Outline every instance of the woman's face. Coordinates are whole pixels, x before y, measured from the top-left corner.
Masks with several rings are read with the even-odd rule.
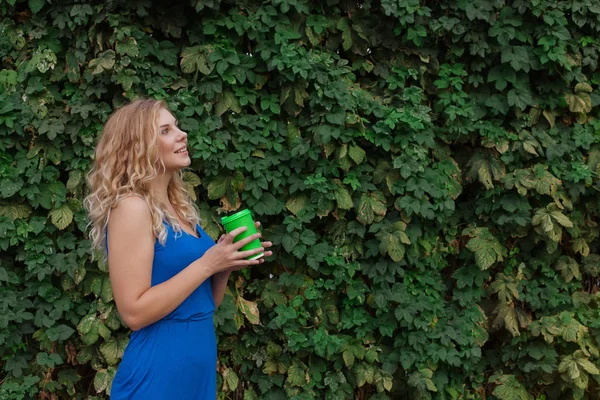
[[[187,149],[187,134],[177,127],[177,121],[169,111],[165,109],[161,109],[159,115],[159,142],[160,156],[166,168],[166,172],[177,171],[190,165],[191,161]]]

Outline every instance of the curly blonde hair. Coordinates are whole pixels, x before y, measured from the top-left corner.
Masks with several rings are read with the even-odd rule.
[[[166,242],[167,232],[163,222],[169,223],[176,233],[181,234],[181,227],[178,220],[156,196],[150,189],[149,182],[165,172],[165,166],[160,158],[158,143],[159,130],[158,123],[160,109],[169,109],[163,101],[148,99],[141,99],[132,102],[116,110],[109,118],[104,127],[96,147],[94,164],[87,176],[89,194],[83,202],[88,214],[92,247],[106,254],[106,234],[111,209],[115,208],[122,199],[129,196],[136,195],[144,199],[150,210],[152,218],[153,233],[162,245]],[[169,200],[181,219],[195,227],[199,220],[199,211],[189,195],[182,178],[182,172],[178,171],[169,182],[167,191]]]

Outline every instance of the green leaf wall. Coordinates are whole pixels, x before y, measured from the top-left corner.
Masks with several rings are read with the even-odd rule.
[[[188,135],[193,162],[185,177],[201,210],[205,230],[215,238],[221,233],[217,221],[226,212],[249,207],[265,227],[264,236],[274,241],[275,256],[265,265],[236,273],[215,319],[219,340],[219,399],[596,399],[600,397],[598,282],[600,251],[598,243],[600,128],[598,117],[600,5],[595,0],[462,0],[302,1],[81,1],[0,0],[0,399],[106,399],[129,336],[114,306],[106,265],[92,260],[82,201],[96,138],[112,110],[139,96],[166,99]]]

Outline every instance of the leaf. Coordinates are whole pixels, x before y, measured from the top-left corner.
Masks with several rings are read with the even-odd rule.
[[[40,125],[38,132],[42,134],[42,133],[47,135],[49,139],[54,140],[58,135],[60,133],[64,132],[65,126],[60,120],[52,118],[53,119],[44,119]],[[52,159],[55,164],[60,163],[60,151],[56,148],[50,147],[45,149],[46,154],[47,154],[49,159]],[[51,154],[53,155],[51,158]]]
[[[516,77],[515,70],[506,66],[502,65],[498,65],[489,70],[488,76],[488,82],[496,82],[495,86],[498,91],[502,91],[506,88],[508,83],[516,83]]]
[[[293,386],[297,386],[302,387],[308,383],[308,376],[304,370],[299,363],[293,362],[291,366],[289,367],[287,372],[288,374],[287,381]]]
[[[0,196],[5,199],[10,197],[17,193],[23,186],[24,183],[22,179],[18,178],[12,180],[5,178],[0,181]]]
[[[544,232],[549,232],[554,228],[553,221],[550,215],[546,209],[539,209],[534,216],[532,220],[533,225],[536,226],[538,225],[542,228]]]
[[[346,116],[346,112],[343,108],[339,107],[338,107],[326,114],[325,117],[326,121],[334,125],[344,125],[345,123]]]
[[[495,280],[490,286],[490,291],[493,293],[498,293],[498,298],[502,301],[509,303],[514,299],[518,299],[519,295],[518,296],[517,282],[515,278],[511,276],[507,276],[502,273],[498,273]]]
[[[305,208],[308,202],[308,198],[304,193],[300,193],[292,196],[286,201],[286,208],[296,216],[299,212]]]
[[[123,40],[118,41],[115,47],[117,54],[123,55],[127,55],[131,57],[137,57],[139,54],[139,50],[137,42],[134,37],[128,37]]]
[[[9,217],[11,221],[15,221],[17,219],[26,219],[31,214],[32,210],[30,206],[26,204],[19,205],[12,205],[0,206],[0,217],[4,216]]]
[[[195,173],[188,171],[187,171],[182,174],[183,181],[195,187],[199,186],[201,183],[201,179]]]
[[[468,235],[472,237],[467,244],[468,249],[475,253],[475,257],[476,263],[481,270],[487,269],[497,262],[502,261],[508,252],[493,235],[492,235],[487,228],[468,228],[462,231],[462,235]]]
[[[570,111],[574,113],[587,113],[591,112],[592,108],[592,100],[590,95],[586,93],[575,94],[573,93],[565,93],[565,99]]]
[[[348,210],[353,207],[353,203],[352,198],[348,190],[342,184],[338,184],[334,190],[334,194],[337,204],[338,208]]]
[[[498,376],[492,376],[489,381],[497,384],[492,394],[498,398],[498,400],[533,400],[533,396],[527,392],[526,388],[512,375],[502,375]]]
[[[275,343],[276,342],[269,341],[267,344],[266,351],[268,356],[272,358],[277,358],[281,355],[282,351],[282,347]]]
[[[182,51],[180,64],[182,72],[187,73],[200,72],[205,75],[209,75],[214,69],[214,64],[210,61],[210,57],[213,52],[212,46],[206,45],[202,45],[200,46],[195,46],[186,48]]]
[[[556,112],[544,109],[543,114],[544,118],[545,117],[549,124],[552,129],[555,125],[556,117]]]
[[[366,153],[363,149],[358,146],[352,145],[350,145],[348,150],[348,154],[353,161],[358,165],[359,165],[364,161],[366,157]]]
[[[94,378],[94,387],[98,393],[106,392],[109,396],[112,383],[116,373],[116,369],[112,367],[108,367],[107,369],[99,369]]]
[[[508,91],[507,99],[509,106],[515,106],[521,110],[525,110],[529,106],[533,105],[534,101],[530,90],[526,89],[519,89],[515,88]]]
[[[74,170],[69,173],[69,178],[66,185],[67,190],[74,192],[80,183],[83,176],[82,172],[79,170]]]
[[[107,303],[111,302],[113,299],[113,295],[111,282],[108,276],[105,276],[102,282],[102,286],[100,294],[101,297],[104,302]]]
[[[564,227],[571,228],[573,227],[573,223],[563,214],[559,211],[550,211],[550,214],[554,220]]]
[[[89,345],[94,343],[98,340],[99,336],[98,330],[100,323],[95,313],[91,313],[81,319],[81,320],[77,327],[79,333],[83,342]]]
[[[208,185],[207,189],[208,191],[208,196],[210,200],[220,199],[223,206],[224,211],[233,211],[239,208],[241,202],[239,194],[243,189],[245,185],[245,179],[241,172],[237,171],[230,175],[220,175],[212,179]],[[269,194],[269,193],[263,195],[263,197]],[[255,205],[255,211],[258,211]]]
[[[122,357],[129,340],[127,337],[122,337],[120,338],[111,338],[107,341],[100,345],[100,351],[106,361],[109,365],[116,365]]]
[[[92,59],[89,63],[89,67],[93,69],[92,74],[95,75],[103,72],[104,71],[112,69],[115,64],[115,54],[114,50],[108,50],[101,53],[98,58]]]
[[[547,170],[548,166],[538,165],[532,167],[533,168],[517,170],[503,179],[506,188],[511,189],[516,186],[519,193],[524,196],[526,195],[529,189],[534,189],[539,193],[554,196],[557,194],[562,182],[548,171]],[[523,141],[531,143],[536,149],[541,150],[541,145],[538,144],[537,139],[533,142],[529,141],[532,135],[521,135],[520,137]]]
[[[244,390],[244,395],[243,400],[258,400],[257,394],[256,393],[253,388],[250,387],[250,388]]]
[[[213,200],[218,199],[224,196],[227,190],[228,182],[227,177],[223,176],[218,176],[209,183],[207,188],[208,194],[209,199]]]
[[[351,367],[354,363],[355,357],[352,351],[348,349],[342,353],[342,357],[346,366],[349,367]]]
[[[221,232],[219,225],[213,213],[210,209],[206,203],[201,203],[199,217],[200,215],[200,224],[202,228],[213,240],[217,240]]]
[[[352,30],[350,26],[350,19],[346,17],[341,17],[338,21],[336,28],[342,31],[343,50],[348,51],[352,46]]]
[[[583,82],[576,84],[575,89],[575,93],[580,94],[582,93],[591,94],[593,90],[591,86],[587,83]]]
[[[429,369],[422,369],[410,375],[408,379],[408,385],[417,389],[421,391],[426,391],[437,392],[437,388],[431,379],[433,376],[433,371]]]
[[[392,391],[393,385],[393,378],[390,373],[386,373],[383,377],[383,383],[384,389],[388,391]]]
[[[110,329],[106,326],[102,320],[97,320],[96,324],[98,333],[103,339],[107,340],[111,337],[111,333]]]
[[[64,363],[62,359],[59,354],[53,353],[49,354],[44,352],[41,352],[37,354],[36,359],[36,363],[43,366],[46,366],[50,368],[54,368],[56,365],[60,365]]]
[[[380,192],[372,192],[370,193],[364,193],[361,197],[357,209],[357,220],[364,225],[371,224],[374,220],[376,216],[385,216],[387,210],[385,196]]]
[[[476,151],[469,161],[470,169],[466,176],[468,181],[472,181],[475,177],[488,189],[493,189],[493,180],[500,180],[505,174],[505,167],[503,163],[497,159],[497,157],[488,151]]]
[[[558,370],[559,372],[568,376],[568,380],[573,380],[579,377],[580,373],[579,366],[576,360],[571,356],[564,357],[559,365]]]
[[[217,102],[215,106],[215,115],[220,116],[228,110],[230,110],[236,113],[241,113],[241,107],[237,98],[232,91],[227,90],[220,94],[217,98]]]
[[[528,328],[532,333],[533,336],[537,336],[542,335],[547,343],[553,343],[555,337],[561,335],[562,329],[558,326],[558,322],[556,317],[543,317],[538,321],[533,322]]]
[[[69,338],[75,331],[75,330],[68,326],[63,324],[61,324],[54,327],[50,328],[46,331],[46,334],[51,341],[63,341]]]
[[[578,253],[585,257],[587,257],[590,253],[590,247],[587,242],[584,238],[577,238],[572,240],[574,241],[571,243],[571,247],[575,253]]]
[[[562,234],[562,230],[561,225],[568,228],[573,227],[572,222],[565,215],[561,213],[556,204],[552,203],[546,207],[538,209],[533,217],[532,222],[538,233],[547,235],[552,241],[556,242],[560,241]]]
[[[600,375],[600,370],[592,363],[589,360],[582,350],[578,350],[571,355],[564,356],[561,361],[558,368],[559,373],[563,374],[563,378],[567,381],[573,382],[584,390],[587,386],[587,382],[588,380],[587,373],[594,375]]]
[[[225,384],[226,382],[226,387],[225,391],[235,391],[237,388],[239,384],[239,379],[237,375],[233,369],[229,368],[225,368],[222,374]]]
[[[383,228],[376,236],[380,240],[379,250],[382,255],[388,254],[393,261],[398,262],[403,259],[405,252],[405,248],[404,244],[411,244],[410,240],[404,231],[406,228],[406,223],[399,221]]]
[[[565,341],[575,343],[580,343],[582,339],[586,334],[588,330],[586,326],[582,325],[574,316],[572,313],[566,312],[562,312],[559,316],[559,321],[562,323],[561,336]]]
[[[51,216],[51,221],[58,229],[62,230],[69,226],[73,220],[73,212],[67,204],[63,204],[60,208],[52,209],[49,213],[50,218]]]
[[[587,275],[596,276],[600,274],[600,255],[595,254],[591,254],[588,256],[583,258],[583,267],[584,271]]]
[[[510,66],[516,71],[522,70],[525,72],[529,72],[531,63],[529,55],[528,47],[522,46],[505,46],[501,51],[501,63],[510,63]]]
[[[516,312],[512,303],[507,303],[503,301],[499,301],[496,307],[493,312],[496,316],[492,326],[497,329],[503,327],[505,327],[513,336],[520,336],[519,327],[517,321],[518,317]]]
[[[16,71],[12,70],[3,69],[1,70],[0,71],[0,83],[4,83],[8,86],[16,86],[16,85],[18,81],[18,75]],[[11,105],[11,107],[15,107],[13,106]],[[7,111],[9,110],[5,110],[3,111]]]
[[[195,187],[200,185],[201,181],[199,177],[195,174],[191,172],[185,171],[182,176],[184,183],[186,189],[190,197],[193,201],[197,201],[197,196],[196,192]]]
[[[258,307],[256,302],[249,301],[239,296],[237,299],[237,304],[238,308],[246,317],[248,321],[252,324],[260,324],[260,317]]]
[[[575,260],[570,257],[562,255],[558,260],[555,266],[555,269],[560,272],[565,282],[570,282],[574,278],[581,281],[581,275],[579,265]]]
[[[590,374],[595,375],[600,375],[600,370],[592,363],[587,359],[579,358],[577,361],[580,366],[583,367],[584,370]]]
[[[298,244],[300,239],[300,235],[297,231],[289,234],[287,233],[283,234],[282,239],[281,237],[283,247],[286,252],[291,253]]]
[[[29,0],[28,2],[30,10],[35,14],[39,12],[43,7],[45,3],[45,0]]]

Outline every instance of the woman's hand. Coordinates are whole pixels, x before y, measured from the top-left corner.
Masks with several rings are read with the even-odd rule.
[[[264,249],[272,246],[272,242],[261,242],[261,248],[246,252],[235,252],[239,253],[232,265],[213,274],[211,279],[213,298],[216,308],[220,305],[223,299],[229,277],[232,271],[239,270],[247,266],[264,263],[264,257],[272,255],[272,251],[266,251]],[[213,254],[209,254],[210,257],[216,256],[218,258],[220,254],[225,254],[226,250],[220,251],[219,246],[228,246],[227,249],[231,248],[232,238],[239,233],[246,229],[245,227],[241,230],[233,230],[230,234],[221,236],[218,240],[216,245],[211,248],[207,253],[211,252],[215,248],[219,249]],[[263,258],[256,260],[244,260],[244,253],[251,255],[258,254],[262,251],[265,252]],[[260,234],[251,236],[248,240],[243,240],[237,243],[237,248],[242,247],[246,243],[250,241],[255,237],[260,237]],[[260,222],[254,222],[257,229],[260,227]],[[208,262],[217,262],[212,257]],[[222,263],[216,267],[222,269]],[[206,252],[201,259],[207,256]]]
[[[239,251],[240,248],[256,239],[260,238],[261,234],[257,233],[241,240],[237,243],[233,243],[233,239],[238,235],[247,230],[247,227],[240,227],[227,234],[220,237],[216,245],[207,250],[201,258],[209,267],[214,274],[229,270],[238,270],[248,266],[260,264],[264,262],[263,258],[256,260],[246,260],[245,258],[251,256],[264,252],[264,256],[268,256],[272,255],[272,251],[264,251],[264,248],[273,246],[271,242],[262,242],[260,248],[246,251]],[[259,222],[255,223],[257,229],[260,225]]]
[[[272,256],[272,251],[264,251],[264,256],[257,260],[255,260],[259,262],[256,264],[260,264],[264,263],[264,258],[267,257]],[[272,242],[268,241],[264,241],[266,242],[261,242],[261,245],[263,249],[267,248],[272,247]],[[233,267],[228,269],[229,272],[239,270],[245,267],[246,266],[239,266],[235,267],[236,266]],[[218,239],[217,243],[221,243],[225,239],[227,235],[223,235]],[[255,224],[256,229],[258,230],[261,225],[260,221],[256,221]],[[254,254],[256,254],[260,253],[260,251],[258,251]]]

